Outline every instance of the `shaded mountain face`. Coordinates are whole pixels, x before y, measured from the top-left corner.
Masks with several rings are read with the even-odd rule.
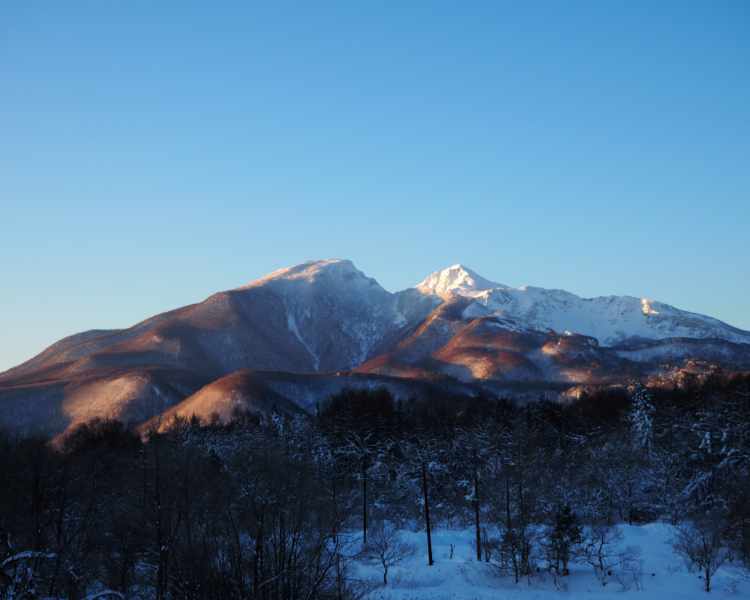
[[[540,389],[557,389],[566,385],[617,382],[636,377],[651,377],[687,361],[702,360],[733,368],[750,368],[750,334],[717,320],[643,298],[623,297],[580,298],[565,291],[530,287],[514,288],[488,280],[460,264],[432,274],[414,288],[391,294],[347,260],[321,260],[282,269],[242,287],[215,294],[202,302],[164,313],[123,330],[89,331],[60,340],[32,359],[0,375],[0,426],[58,432],[94,417],[118,418],[129,423],[143,423],[162,414],[230,415],[232,405],[258,411],[296,407],[307,410],[340,384],[365,385],[386,381],[407,396],[427,385],[484,387],[496,391],[519,385]],[[296,383],[279,391],[267,385],[270,377],[256,372],[287,373]]]
[[[197,417],[204,422],[217,421],[227,423],[238,414],[258,413],[267,414],[272,411],[288,414],[306,413],[313,414],[324,400],[347,389],[387,389],[397,398],[433,397],[437,394],[452,394],[458,396],[473,396],[483,391],[481,386],[452,380],[436,381],[390,377],[378,375],[343,372],[327,374],[296,374],[292,373],[240,370],[210,383],[167,410],[158,414],[140,426],[141,431],[145,432],[152,428],[162,430],[169,427],[175,416],[186,419]]]
[[[241,368],[298,372],[323,372],[351,368],[366,360],[378,347],[401,330],[422,319],[437,301],[410,291],[393,295],[355,268],[350,261],[328,260],[313,262],[278,271],[240,288],[215,294],[204,301],[156,316],[125,330],[91,331],[65,338],[29,361],[0,375],[0,381],[3,385],[73,378],[96,369],[151,365],[186,369],[208,377],[216,377]]]
[[[633,340],[609,346],[602,346],[596,338],[570,332],[542,331],[524,327],[512,320],[497,316],[466,317],[466,301],[462,299],[447,302],[433,311],[419,328],[388,351],[374,357],[357,368],[356,372],[401,377],[426,377],[447,376],[466,382],[480,382],[492,388],[501,389],[504,383],[512,382],[532,384],[543,390],[545,383],[609,385],[648,377],[696,358],[730,368],[750,369],[750,344],[739,344],[717,339],[666,338],[659,340]]]

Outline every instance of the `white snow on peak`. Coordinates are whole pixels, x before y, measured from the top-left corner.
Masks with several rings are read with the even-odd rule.
[[[527,286],[515,288],[489,281],[464,266],[457,264],[430,275],[416,287],[422,294],[436,296],[446,301],[457,296],[468,298],[472,301],[462,314],[465,319],[491,315],[515,321],[521,327],[543,331],[549,330],[586,335],[595,338],[603,345],[611,345],[632,338],[663,339],[673,337],[700,338],[718,338],[740,343],[750,343],[750,332],[741,331],[713,318],[681,310],[669,305],[643,298],[627,296],[606,296],[591,298],[582,298],[564,290]]]
[[[415,287],[422,293],[434,295],[444,298],[456,295],[467,296],[474,296],[483,291],[496,288],[505,288],[506,286],[485,279],[472,270],[460,264],[456,264],[442,270],[432,273]]]
[[[273,281],[300,281],[313,282],[321,278],[349,281],[356,279],[364,280],[368,282],[375,282],[355,267],[349,259],[333,259],[313,260],[290,267],[279,269],[242,287],[244,288],[255,287]]]
[[[399,303],[399,296],[383,289],[376,280],[358,270],[350,260],[328,259],[306,262],[298,265],[278,270],[239,289],[245,291],[261,288],[272,291],[274,297],[281,301],[285,310],[288,330],[310,354],[314,371],[322,370],[333,361],[351,368],[364,362],[383,339],[408,323],[401,309],[409,308]]]
[[[672,306],[647,299],[628,296],[605,296],[590,298],[582,298],[566,291],[527,286],[523,288],[498,288],[485,291],[473,298],[474,302],[481,304],[487,313],[515,320],[529,328],[543,331],[549,329],[559,332],[569,332],[595,337],[602,345],[612,345],[630,338],[661,339],[675,337],[698,338],[717,338],[740,343],[750,343],[750,332],[741,331],[713,318],[678,309]]]
[[[352,364],[369,354],[373,348],[393,330],[404,326],[407,320],[423,318],[437,303],[459,297],[467,298],[470,302],[463,312],[464,319],[494,316],[525,329],[581,334],[595,338],[603,345],[613,345],[631,338],[665,339],[675,337],[698,338],[717,338],[739,343],[750,343],[750,334],[707,316],[691,313],[645,297],[611,296],[584,298],[563,290],[528,286],[514,288],[488,280],[459,263],[431,274],[416,286],[416,297],[410,294],[414,289],[392,294],[356,268],[350,260],[329,259],[312,261],[276,271],[247,285],[244,289],[268,285],[281,297],[294,319],[289,330],[303,342],[314,358],[322,351],[313,341],[324,331],[339,330],[352,356]],[[429,296],[435,303],[422,304]]]

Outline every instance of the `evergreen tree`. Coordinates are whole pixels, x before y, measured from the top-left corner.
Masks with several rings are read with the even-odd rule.
[[[548,557],[555,572],[564,576],[569,575],[569,562],[575,548],[582,543],[582,529],[575,514],[569,506],[565,505],[555,513],[554,524],[548,532],[547,541]]]
[[[634,447],[642,451],[647,455],[651,455],[653,443],[653,421],[655,410],[650,393],[647,388],[640,384],[637,384],[632,399],[632,404],[628,419],[630,424],[632,439]]]

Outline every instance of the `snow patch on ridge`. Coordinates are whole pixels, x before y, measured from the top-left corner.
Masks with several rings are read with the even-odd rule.
[[[300,332],[295,318],[292,312],[287,307],[287,323],[289,331],[293,333],[298,340],[308,352],[313,360],[313,364],[315,372],[319,371],[320,360],[317,354],[309,344],[305,341]]]
[[[641,298],[641,305],[643,314],[647,316],[652,315],[657,315],[660,313],[653,308],[650,300],[646,298]]]

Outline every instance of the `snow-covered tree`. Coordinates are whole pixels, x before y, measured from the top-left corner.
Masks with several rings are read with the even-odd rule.
[[[628,415],[633,443],[636,448],[650,455],[653,447],[653,421],[655,410],[652,400],[651,395],[646,387],[640,384],[637,384],[632,398],[630,411]]]

